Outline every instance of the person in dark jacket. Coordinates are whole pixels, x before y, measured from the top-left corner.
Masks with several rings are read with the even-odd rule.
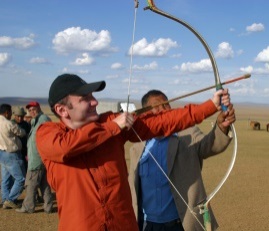
[[[24,163],[25,171],[26,173],[28,164],[27,159],[27,141],[28,135],[30,131],[31,127],[31,125],[25,121],[24,122],[24,117],[26,114],[26,113],[23,107],[15,107],[17,108],[13,109],[13,115],[14,117],[12,121],[13,121],[18,124],[19,127],[25,130],[26,134],[25,136],[21,137],[20,138],[22,145],[22,146],[21,152],[23,161]]]

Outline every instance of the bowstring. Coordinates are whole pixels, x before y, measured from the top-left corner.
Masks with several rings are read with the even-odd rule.
[[[130,89],[132,76],[133,70],[133,49],[135,36],[136,22],[137,14],[138,4],[138,0],[135,0],[135,4],[134,17],[133,29],[132,38],[131,51],[130,55],[130,59],[129,76],[128,86],[127,101],[127,114],[128,112],[130,100]]]

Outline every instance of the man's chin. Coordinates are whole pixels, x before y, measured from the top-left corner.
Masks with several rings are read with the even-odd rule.
[[[92,122],[94,122],[98,120],[99,118],[99,114],[95,113],[93,115],[92,113],[89,117],[89,120]]]

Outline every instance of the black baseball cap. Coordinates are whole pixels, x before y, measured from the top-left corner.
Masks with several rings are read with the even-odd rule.
[[[89,83],[86,82],[78,76],[73,74],[62,74],[55,79],[51,85],[49,92],[49,97],[48,101],[50,106],[54,106],[57,102],[64,98],[68,95],[86,95],[92,92],[96,92],[101,91],[105,88],[106,84],[105,81],[101,81],[97,82]]]

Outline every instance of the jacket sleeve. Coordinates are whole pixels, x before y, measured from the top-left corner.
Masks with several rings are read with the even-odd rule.
[[[178,132],[194,125],[202,122],[206,118],[214,114],[218,110],[212,101],[213,100],[209,100],[199,105],[192,104],[188,105],[183,108],[171,109],[172,110],[163,111],[157,114],[147,113],[137,118],[133,126],[134,129],[142,140],[147,140],[154,137],[159,136],[168,136],[173,133]],[[132,130],[130,133],[132,136],[128,137],[131,142],[136,142],[140,141],[136,135]]]
[[[194,142],[197,147],[197,151],[201,159],[205,159],[211,156],[213,156],[222,152],[226,150],[232,139],[232,138],[223,133],[220,128],[216,124],[211,131],[208,134],[204,135],[203,134],[200,130],[201,129],[195,128],[198,129],[194,132],[193,139],[195,139],[191,142]]]

